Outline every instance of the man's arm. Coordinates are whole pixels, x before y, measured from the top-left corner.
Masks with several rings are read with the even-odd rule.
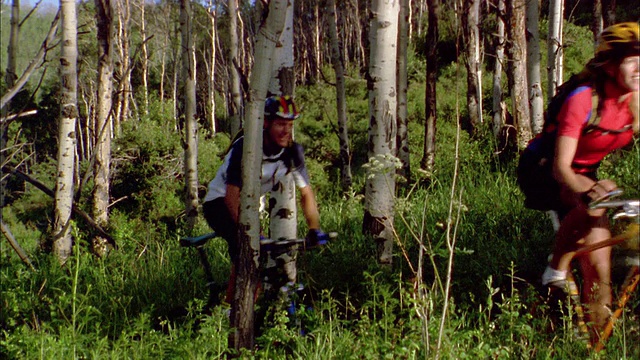
[[[310,185],[308,185],[300,189],[301,196],[300,200],[303,213],[307,222],[309,229],[320,229],[320,217],[314,193]]]

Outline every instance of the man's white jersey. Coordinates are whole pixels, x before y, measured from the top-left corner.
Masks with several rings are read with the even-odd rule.
[[[292,173],[295,183],[298,188],[302,188],[308,186],[310,182],[304,160],[304,155],[302,145],[294,142],[291,147],[284,148],[276,155],[268,156],[263,153],[262,162],[262,168],[260,182],[260,194],[263,195],[272,190],[276,184],[280,182],[288,172]],[[225,196],[227,184],[235,185],[242,189],[241,169],[244,135],[233,143],[230,150],[226,155],[222,166],[219,168],[215,177],[209,184],[207,193],[204,199],[204,203]]]

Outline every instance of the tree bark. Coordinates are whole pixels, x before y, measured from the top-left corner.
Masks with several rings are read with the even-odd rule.
[[[295,0],[290,0],[286,8],[285,24],[279,40],[279,44],[274,51],[273,60],[273,67],[268,95],[294,95],[295,91],[294,59],[293,46],[294,33],[293,19]],[[292,175],[288,173],[280,183],[275,185],[270,194],[269,212],[270,216],[270,238],[275,239],[297,239],[297,215],[295,182]],[[289,280],[293,282],[297,280],[296,260],[293,256],[284,267]]]
[[[603,28],[605,28],[615,24],[616,22],[616,0],[602,0],[603,22]]]
[[[182,92],[183,96],[182,103],[183,108],[182,115],[185,124],[184,133],[185,139],[183,144],[184,148],[185,198],[185,209],[187,221],[187,227],[190,231],[197,221],[198,213],[198,185],[197,159],[198,153],[198,125],[196,117],[196,75],[195,46],[193,38],[191,0],[181,0],[180,22],[182,35]]]
[[[550,0],[549,5],[549,20],[547,60],[547,75],[548,83],[547,96],[548,102],[555,94],[557,89],[563,81],[562,68],[563,46],[562,32],[563,24],[563,16],[564,0]]]
[[[62,33],[60,68],[61,81],[60,114],[59,122],[56,187],[54,201],[53,242],[53,251],[61,263],[65,263],[72,250],[72,240],[70,232],[70,224],[73,200],[74,184],[75,148],[76,142],[75,127],[78,114],[77,103],[77,21],[75,0],[60,0]]]
[[[471,135],[474,135],[482,122],[481,72],[481,64],[480,60],[481,46],[479,30],[480,14],[480,0],[473,0],[464,3],[463,20],[463,32],[465,35],[465,41],[467,76],[467,107],[469,119],[469,123],[465,126]]]
[[[248,110],[245,116],[245,141],[243,151],[243,162],[242,175],[243,187],[241,192],[239,220],[239,260],[237,266],[236,288],[232,307],[230,323],[232,328],[229,346],[237,350],[244,349],[253,349],[254,343],[254,296],[258,280],[258,271],[260,248],[259,239],[260,225],[258,212],[260,191],[258,181],[261,171],[262,147],[262,130],[264,107],[264,100],[268,91],[274,51],[284,27],[287,8],[287,0],[271,0],[268,15],[258,32],[255,45],[255,63],[251,73]]]
[[[211,29],[210,44],[210,55],[208,63],[207,61],[208,85],[208,107],[209,129],[212,135],[215,135],[217,131],[216,127],[215,114],[216,109],[215,100],[215,80],[216,58],[217,21],[217,5],[213,0],[209,0],[208,11]]]
[[[229,36],[228,65],[231,100],[230,109],[231,127],[230,132],[232,136],[238,132],[242,127],[242,122],[244,110],[244,105],[239,70],[240,63],[238,59],[238,34],[237,26],[239,14],[238,13],[238,0],[228,0],[229,28]]]
[[[427,51],[426,77],[425,86],[425,132],[423,148],[423,156],[421,162],[421,168],[426,171],[428,177],[433,174],[436,152],[437,110],[436,93],[437,69],[437,45],[439,36],[438,32],[438,24],[440,13],[440,0],[428,0],[428,18]]]
[[[402,166],[398,171],[398,174],[403,177],[409,182],[411,181],[410,156],[408,136],[408,125],[407,94],[408,86],[407,63],[407,53],[409,38],[409,17],[410,11],[409,6],[410,0],[401,0],[398,24],[397,76],[397,138],[396,140],[397,154]]]
[[[18,51],[19,34],[20,8],[20,4],[19,0],[12,1],[9,36],[9,42],[7,50],[7,65],[5,75],[5,82],[6,88],[11,89],[14,85],[17,79],[16,66]],[[7,126],[0,124],[0,150],[5,151],[8,140]],[[6,182],[3,178],[0,182],[0,207],[4,207],[5,201],[5,194]],[[9,106],[5,107],[4,104],[0,109],[0,118],[5,118],[9,111]]]
[[[142,39],[141,49],[142,53],[141,60],[142,83],[143,101],[143,114],[148,115],[149,103],[148,76],[149,61],[149,57],[147,41],[146,20],[146,11],[145,0],[140,0],[139,4],[140,14],[140,35]]]
[[[492,129],[494,135],[497,139],[504,124],[503,112],[502,110],[503,106],[502,77],[504,57],[505,35],[505,0],[498,0],[497,9],[497,17],[496,15],[497,25],[495,43],[494,47],[496,52],[495,64],[493,76],[493,104],[492,108],[493,114],[493,124]]]
[[[113,81],[113,43],[114,27],[113,18],[115,9],[112,2],[108,0],[95,0],[97,25],[98,49],[97,82],[95,118],[95,123],[93,127],[94,141],[95,146],[94,153],[95,160],[94,164],[93,217],[102,227],[107,227],[109,220],[108,210],[110,199],[111,132],[111,116]],[[97,255],[104,255],[107,250],[107,241],[101,237],[96,237],[92,240],[93,250]]]
[[[525,12],[526,0],[507,1],[507,14],[510,25],[508,28],[508,44],[507,48],[509,60],[509,87],[513,104],[513,108],[512,113],[514,117],[514,123],[516,126],[518,148],[524,149],[532,136],[528,100],[527,82],[521,80],[526,78],[526,61]]]
[[[113,127],[116,135],[120,135],[121,124],[129,117],[129,98],[131,94],[131,88],[130,43],[130,0],[121,0],[116,2],[117,6],[117,13],[119,17],[119,26],[116,39],[117,43],[116,49],[118,50],[119,66],[117,67],[118,83],[115,108],[114,123]]]
[[[593,0],[593,12],[591,28],[593,36],[594,44],[596,41],[598,36],[603,29],[603,15],[602,0]]]
[[[352,183],[352,177],[350,164],[351,154],[349,144],[349,138],[346,105],[346,97],[343,58],[337,32],[336,11],[335,0],[327,0],[327,15],[329,22],[329,33],[332,50],[332,61],[336,78],[336,89],[338,133],[340,146],[341,182],[343,191],[350,190]]]
[[[542,129],[544,121],[543,115],[544,111],[544,105],[541,80],[540,67],[540,63],[541,57],[539,45],[539,0],[527,0],[526,14],[527,68],[527,73],[529,96],[529,102],[532,130],[534,135],[540,133]]]
[[[16,66],[18,53],[18,49],[20,26],[20,0],[12,0],[10,24],[9,41],[7,51],[7,64],[5,76],[5,80],[7,88],[12,87],[17,79],[17,71]]]
[[[399,3],[395,1],[373,0],[371,6],[370,29],[370,61],[368,78],[369,104],[368,155],[370,159],[378,158],[385,163],[381,170],[369,169],[365,187],[365,212],[363,222],[363,230],[366,235],[371,235],[378,245],[378,261],[385,265],[391,265],[393,256],[393,230],[395,190],[395,167],[389,163],[396,155],[396,147],[397,125],[395,112],[397,108],[396,62],[397,50]]]

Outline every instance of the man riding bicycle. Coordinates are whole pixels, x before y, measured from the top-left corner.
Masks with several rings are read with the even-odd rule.
[[[304,159],[304,152],[301,145],[293,141],[292,134],[294,121],[300,114],[296,105],[290,96],[274,96],[266,99],[265,104],[263,136],[263,151],[260,182],[261,195],[268,193],[288,174],[292,174],[295,183],[300,192],[301,207],[309,229],[308,240],[312,245],[325,243],[329,237],[320,229],[320,218],[314,193],[311,186]],[[235,284],[235,269],[237,264],[239,251],[238,236],[238,221],[240,201],[240,192],[242,187],[241,170],[244,136],[239,136],[233,142],[225,158],[214,179],[209,183],[203,206],[204,217],[211,228],[228,242],[228,249],[231,259],[231,274],[226,296],[226,302],[232,301]]]

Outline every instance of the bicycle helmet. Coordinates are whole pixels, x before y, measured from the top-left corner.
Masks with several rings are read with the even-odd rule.
[[[300,114],[296,105],[290,95],[286,95],[284,96],[273,96],[266,99],[265,104],[265,119],[272,120],[276,118],[280,118],[290,120],[294,120],[298,118]]]
[[[635,55],[640,55],[640,26],[634,22],[625,22],[612,25],[603,30],[598,37],[597,46],[595,53],[595,58],[602,62],[613,60],[621,59],[628,56]]]

